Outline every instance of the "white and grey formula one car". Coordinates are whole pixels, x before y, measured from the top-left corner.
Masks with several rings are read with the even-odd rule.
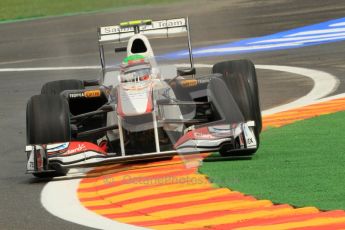
[[[193,61],[188,18],[181,18],[158,21],[144,20],[126,22],[116,26],[100,27],[98,31],[102,73],[98,80],[64,80],[49,82],[43,85],[40,95],[32,96],[27,105],[27,172],[39,177],[48,177],[65,175],[70,168],[89,167],[113,163],[133,162],[142,160],[168,158],[178,154],[190,154],[219,151],[222,156],[249,156],[255,153],[259,145],[259,136],[262,125],[255,68],[251,61],[245,60],[225,61],[214,65],[211,74],[196,77]],[[190,68],[178,68],[174,66],[158,65],[148,38],[169,38],[178,36],[186,36],[189,50]],[[116,67],[107,67],[104,46],[110,44],[117,54],[125,53],[123,61]],[[127,46],[123,47],[116,45],[127,42]]]

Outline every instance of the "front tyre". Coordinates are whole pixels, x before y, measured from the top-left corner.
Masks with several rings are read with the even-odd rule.
[[[65,142],[69,142],[71,139],[71,133],[69,117],[69,113],[68,104],[66,100],[62,97],[58,95],[36,95],[31,97],[27,104],[26,117],[26,121],[27,127],[26,131],[27,137],[27,144],[44,144]],[[54,168],[55,172],[44,173],[40,173],[34,174],[34,176],[41,177],[49,177],[66,175],[69,170],[61,169],[57,167]]]
[[[251,61],[247,60],[236,60],[232,61],[227,61],[218,63],[214,65],[212,69],[213,73],[218,73],[222,74],[221,78],[225,83],[227,87],[233,96],[244,117],[247,122],[251,120],[255,122],[254,133],[257,141],[257,145],[259,148],[260,139],[260,135],[262,128],[262,121],[260,105],[259,98],[259,93],[257,80],[255,66]],[[248,150],[242,152],[241,155],[250,155],[254,154],[257,150]],[[224,155],[228,155],[225,152]]]

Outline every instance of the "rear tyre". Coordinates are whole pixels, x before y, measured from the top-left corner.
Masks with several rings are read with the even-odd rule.
[[[233,61],[227,61],[215,64],[213,67],[213,73],[219,73],[223,75],[221,77],[234,98],[244,117],[245,121],[253,120],[255,122],[254,133],[257,140],[257,145],[259,148],[260,140],[260,135],[262,128],[262,121],[260,105],[259,98],[259,93],[257,81],[256,72],[254,65],[251,61],[247,60],[237,60]],[[247,150],[245,151],[241,151],[241,155],[246,155],[246,156],[254,154],[257,150]],[[226,150],[220,154],[227,155]]]
[[[69,80],[60,80],[56,81],[48,82],[43,85],[41,90],[41,94],[55,95],[59,95],[62,92],[66,90],[70,90],[83,89],[85,88],[84,85],[83,81],[79,80],[71,79]]]
[[[58,95],[35,95],[28,101],[26,114],[27,134],[27,144],[43,144],[54,143],[67,142],[71,140],[71,133],[69,117],[69,113],[68,104],[66,100],[62,97]],[[63,169],[54,168],[55,172],[49,173],[38,173],[33,175],[39,177],[49,177],[66,175],[68,171]]]

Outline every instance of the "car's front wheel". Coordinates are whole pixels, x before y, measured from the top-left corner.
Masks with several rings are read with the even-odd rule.
[[[244,117],[245,121],[255,121],[254,133],[257,140],[257,145],[259,148],[260,138],[260,134],[262,127],[262,122],[259,98],[258,86],[255,67],[251,61],[247,60],[236,60],[232,61],[227,61],[218,63],[213,66],[213,73],[218,73],[222,74],[222,79],[232,95]],[[242,151],[242,155],[250,155],[254,154],[257,150],[250,150],[246,151]],[[224,155],[227,155],[225,151]]]
[[[69,112],[67,100],[62,97],[58,95],[36,95],[31,97],[27,104],[26,117],[26,122],[27,126],[26,130],[27,138],[27,144],[45,144],[54,143],[69,142],[71,139],[71,133],[69,117]],[[67,172],[67,170],[56,168],[54,173],[38,173],[34,175],[38,177],[48,177],[65,175]]]

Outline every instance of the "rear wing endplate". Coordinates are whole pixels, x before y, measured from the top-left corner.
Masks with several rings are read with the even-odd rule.
[[[126,42],[136,33],[144,34],[146,36],[150,38],[164,38],[184,36],[188,35],[188,18],[179,18],[175,19],[171,19],[155,21],[147,20],[126,22],[119,25],[112,26],[98,27],[98,38],[100,43],[104,43],[111,42],[117,43]],[[137,28],[140,31],[136,31]]]

